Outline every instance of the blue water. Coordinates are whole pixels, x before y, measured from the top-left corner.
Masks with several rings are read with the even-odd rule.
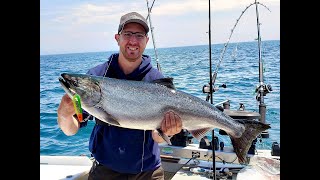
[[[58,78],[62,72],[79,73],[86,73],[88,69],[105,61],[112,52],[96,52],[92,53],[84,53],[53,55],[40,55],[40,155],[90,155],[88,148],[88,143],[91,131],[94,125],[94,121],[90,121],[87,127],[81,128],[77,134],[73,136],[66,136],[59,128],[57,124],[57,116],[56,112],[62,96],[64,92],[60,85]],[[219,68],[215,86],[226,84],[228,88],[221,88],[213,94],[213,104],[218,103],[228,99],[230,100],[230,108],[235,110],[239,107],[239,103],[244,103],[246,110],[251,111],[258,112],[258,102],[255,97],[256,96],[255,89],[259,82],[259,63],[257,42],[245,42],[237,44],[237,55],[235,61],[231,55],[236,44],[229,44],[223,59]],[[202,92],[202,87],[209,82],[209,48],[206,44],[201,46],[166,48],[157,49],[159,61],[164,75],[173,77],[176,88],[205,100],[207,95]],[[257,143],[257,148],[262,148],[271,149],[272,142],[276,141],[280,144],[280,40],[262,42],[262,58],[264,70],[264,83],[272,86],[272,92],[263,97],[267,107],[266,118],[266,123],[271,124],[271,129],[268,130],[270,137],[266,139],[260,139]],[[216,69],[223,46],[223,44],[212,45],[212,70]],[[144,52],[153,58],[153,64],[156,68],[156,63],[153,49],[148,49]],[[220,135],[215,131],[220,140],[225,142],[226,145],[230,145],[229,137]],[[211,140],[211,132],[207,134]]]

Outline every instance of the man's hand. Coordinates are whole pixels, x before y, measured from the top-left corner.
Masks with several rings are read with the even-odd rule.
[[[67,116],[71,116],[76,113],[75,112],[75,111],[72,100],[66,93],[62,98],[59,106],[57,111],[58,113],[58,115]]]
[[[73,119],[73,114],[75,114],[75,111],[72,100],[66,93],[62,98],[59,106],[57,111],[58,119],[57,117],[58,124],[61,129],[65,134],[69,136],[73,135],[77,133],[80,126],[79,122],[74,118]]]
[[[180,133],[182,129],[182,122],[180,117],[172,111],[169,111],[165,114],[164,119],[161,124],[161,129],[165,135],[170,136]]]

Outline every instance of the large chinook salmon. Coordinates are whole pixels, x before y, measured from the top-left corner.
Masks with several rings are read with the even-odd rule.
[[[81,74],[71,74],[63,73],[59,79],[63,88],[70,97],[77,94],[81,97],[81,104],[83,109],[95,117],[109,124],[125,128],[145,130],[159,130],[166,111],[173,111],[182,119],[182,128],[188,130],[192,136],[199,140],[206,135],[207,132],[215,128],[222,129],[229,135],[235,152],[240,163],[247,163],[246,159],[247,153],[254,139],[263,131],[271,127],[268,125],[257,121],[249,120],[240,120],[234,119],[224,113],[208,102],[190,94],[175,89],[171,78],[158,79],[153,82],[136,81],[119,79]],[[162,133],[165,140],[170,144],[170,140]]]

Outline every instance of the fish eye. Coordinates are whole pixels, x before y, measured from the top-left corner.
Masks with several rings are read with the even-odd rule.
[[[78,81],[72,81],[72,85],[77,87],[78,85]]]

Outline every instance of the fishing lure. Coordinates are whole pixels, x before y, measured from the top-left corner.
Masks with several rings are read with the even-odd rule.
[[[75,111],[77,116],[77,118],[79,122],[83,122],[83,118],[81,104],[81,99],[79,95],[77,94],[75,94],[72,99],[74,106]]]

